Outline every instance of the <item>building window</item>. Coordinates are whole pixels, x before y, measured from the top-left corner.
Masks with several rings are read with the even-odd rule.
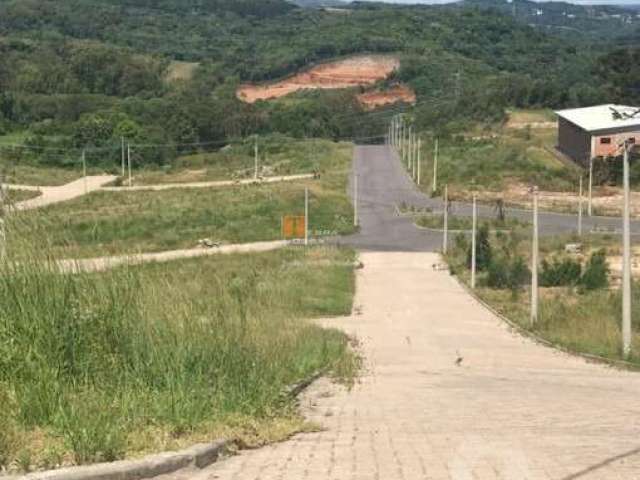
[[[600,143],[603,144],[611,144],[611,138],[609,137],[603,137],[601,138],[600,139]]]

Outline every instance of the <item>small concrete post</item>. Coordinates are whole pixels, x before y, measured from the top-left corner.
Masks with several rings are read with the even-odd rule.
[[[630,236],[630,196],[629,173],[629,144],[625,141],[624,147],[623,166],[624,199],[623,214],[623,286],[622,322],[623,354],[624,358],[628,359],[631,353],[631,341],[632,337],[631,324],[631,259]]]
[[[476,254],[477,218],[477,198],[475,193],[473,196],[472,229],[472,248],[471,271],[471,288],[475,290],[476,280]]]
[[[443,254],[447,255],[448,245],[448,185],[445,185],[444,190],[444,196],[443,198],[444,202],[443,221],[443,243],[442,248]]]
[[[531,280],[531,324],[533,325],[537,322],[538,316],[538,189],[534,185],[533,190],[533,227],[532,250],[532,262],[531,269],[532,273]]]
[[[433,176],[433,183],[432,188],[433,192],[437,192],[437,185],[438,163],[438,151],[439,147],[438,143],[438,139],[436,137],[435,141],[434,154]]]
[[[583,204],[583,182],[582,175],[580,175],[579,182],[579,191],[578,214],[578,236],[582,237],[583,230],[582,226]]]
[[[309,228],[309,194],[308,187],[305,187],[305,230],[304,243],[306,247],[308,245],[309,235],[308,236],[309,231],[308,226]]]

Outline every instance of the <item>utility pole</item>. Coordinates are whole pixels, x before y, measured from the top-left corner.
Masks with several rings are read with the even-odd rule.
[[[131,149],[129,143],[127,146],[128,172],[128,186],[132,188],[132,175],[131,154]]]
[[[448,206],[449,208],[448,201],[448,185],[445,185],[444,190],[444,194],[443,201],[444,199],[443,224],[443,243],[442,248],[443,254],[447,255],[448,247]]]
[[[401,159],[402,163],[404,163],[405,157],[405,134],[406,126],[403,121],[401,124],[400,131],[400,137],[399,142],[400,148],[400,153],[399,155]]]
[[[578,234],[581,238],[582,236],[582,230],[583,232],[582,226],[583,204],[583,180],[582,175],[580,175],[579,182],[579,191],[578,214]]]
[[[353,194],[354,196],[353,200],[354,206],[354,226],[358,226],[359,222],[358,215],[358,176],[355,172],[354,175],[354,190]]]
[[[419,138],[418,140],[418,144],[417,165],[417,183],[419,187],[421,184],[421,138]]]
[[[413,130],[413,126],[410,126],[408,132],[408,148],[407,163],[407,167],[410,172],[411,167],[412,147]]]
[[[591,217],[592,215],[592,196],[593,174],[593,158],[590,158],[589,165],[589,175],[588,196],[588,216]]]
[[[254,171],[254,179],[257,180],[258,178],[258,168],[259,170],[258,164],[259,160],[258,157],[259,153],[258,148],[258,137],[257,134],[255,138],[254,151],[254,164],[255,162]]]
[[[84,184],[84,191],[86,195],[88,192],[87,177],[86,158],[86,154],[84,149],[83,148],[82,155],[83,174]]]
[[[308,244],[308,240],[309,240],[308,236],[309,228],[308,230],[309,222],[309,194],[308,187],[305,187],[305,232],[304,243],[306,247]]]
[[[437,183],[438,161],[438,146],[439,148],[438,142],[438,138],[435,139],[434,156],[433,177],[433,183],[432,188],[433,192],[437,192]]]
[[[477,219],[477,200],[475,192],[473,198],[472,226],[472,248],[471,271],[471,288],[475,290],[476,278],[476,241]]]
[[[125,176],[125,145],[124,138],[122,135],[121,140],[121,177],[124,178]]]
[[[4,175],[0,175],[0,262],[5,260],[6,256],[6,217],[7,213],[5,192],[4,187]]]
[[[537,322],[538,316],[538,191],[537,186],[534,186],[532,191],[533,195],[533,228],[532,251],[532,264],[531,269],[532,273],[531,280],[531,324],[533,325]]]
[[[416,172],[417,166],[417,141],[418,133],[414,131],[413,137],[413,141],[412,145],[413,147],[412,164],[412,168],[411,172],[413,181],[416,181],[417,177],[416,178],[417,170]]]
[[[624,143],[623,170],[624,196],[623,219],[623,288],[622,321],[623,351],[624,358],[629,358],[631,351],[631,263],[630,240],[630,197],[629,174],[629,144],[626,140]]]

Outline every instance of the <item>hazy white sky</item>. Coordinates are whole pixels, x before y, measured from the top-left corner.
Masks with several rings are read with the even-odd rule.
[[[634,4],[640,4],[640,0],[568,0],[568,3],[583,4],[615,5]],[[449,3],[454,0],[360,0],[363,1],[383,1],[389,3],[397,3],[410,4],[423,3],[427,4],[442,3]]]

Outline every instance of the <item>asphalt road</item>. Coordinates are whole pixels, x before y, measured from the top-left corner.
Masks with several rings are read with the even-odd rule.
[[[340,239],[339,243],[352,246],[362,251],[438,251],[442,245],[442,233],[418,228],[413,224],[413,219],[397,215],[396,207],[402,203],[419,208],[430,208],[435,212],[443,210],[443,201],[438,198],[430,198],[418,190],[393,150],[385,145],[356,146],[354,153],[353,171],[349,184],[349,194],[353,197],[354,174],[358,179],[358,206],[360,226],[359,233]],[[576,232],[578,222],[577,215],[547,212],[541,211],[539,217],[540,235],[551,235]],[[621,233],[622,223],[621,218],[607,217],[588,217],[584,215],[583,220],[583,232],[605,231],[615,234]],[[472,205],[456,202],[451,205],[452,215],[467,217],[472,215]],[[517,209],[506,209],[507,217],[531,221],[532,215],[530,211]],[[478,215],[485,218],[496,217],[493,207],[478,205]],[[640,222],[634,221],[632,225],[632,234],[637,237],[640,233]]]

